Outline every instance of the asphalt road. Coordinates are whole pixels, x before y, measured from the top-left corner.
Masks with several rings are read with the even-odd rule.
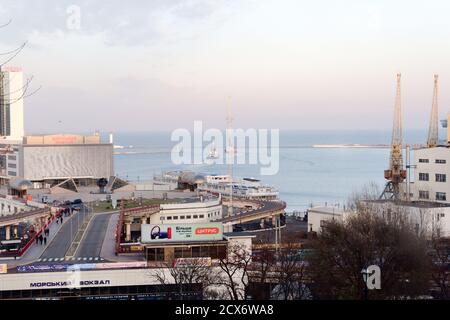
[[[40,258],[60,258],[64,257],[72,242],[78,230],[78,226],[82,225],[84,213],[82,212],[87,212],[87,208],[84,208],[85,211],[82,210],[78,212],[76,211],[73,213],[71,218],[67,217],[63,217],[64,224],[63,225],[56,235],[53,240],[48,246],[43,253]]]
[[[86,231],[78,249],[74,257],[99,257],[108,226],[111,214],[100,214],[93,217]]]

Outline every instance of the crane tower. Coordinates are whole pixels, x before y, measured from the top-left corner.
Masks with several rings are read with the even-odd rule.
[[[434,88],[433,93],[432,106],[430,118],[428,136],[427,143],[427,147],[430,148],[436,147],[438,144],[438,103],[437,99],[438,93],[438,75],[434,75]]]
[[[395,103],[394,108],[394,115],[392,137],[390,156],[389,169],[384,171],[384,176],[387,181],[386,185],[379,199],[387,199],[400,200],[400,184],[406,179],[406,171],[403,167],[402,147],[403,139],[401,101],[401,74],[397,74],[397,86]]]

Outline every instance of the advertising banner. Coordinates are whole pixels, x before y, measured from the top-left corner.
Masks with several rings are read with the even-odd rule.
[[[194,223],[190,224],[141,224],[141,242],[144,243],[166,242],[189,241],[203,241],[222,240],[223,236],[223,227],[222,223]]]
[[[0,264],[0,274],[4,274],[7,273],[7,264]]]

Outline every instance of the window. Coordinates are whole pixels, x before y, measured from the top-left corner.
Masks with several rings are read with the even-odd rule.
[[[181,215],[183,216],[180,216],[180,220],[185,219],[185,216]]]
[[[429,159],[419,159],[419,163],[429,163]]]
[[[202,214],[203,215],[199,215],[199,218],[204,218],[204,215]]]
[[[427,173],[419,173],[419,180],[422,181],[429,181],[429,174]]]
[[[8,175],[11,176],[16,176],[16,172],[12,171],[8,171]]]
[[[436,200],[441,201],[446,201],[446,193],[444,192],[436,192]]]
[[[16,160],[16,156],[14,155],[8,155],[8,160]]]
[[[419,190],[419,199],[429,199],[429,191],[427,191]]]
[[[167,220],[172,220],[172,216],[167,216]]]
[[[436,174],[435,176],[436,182],[446,182],[446,174]]]
[[[187,219],[191,219],[191,215],[187,215],[186,218]]]
[[[17,168],[17,165],[14,163],[8,163],[8,167],[11,168]]]
[[[178,220],[178,216],[173,216],[173,220]]]
[[[444,159],[436,159],[435,162],[437,164],[445,164],[446,162],[446,160]]]
[[[193,218],[196,219],[198,218],[198,215],[193,215]]]

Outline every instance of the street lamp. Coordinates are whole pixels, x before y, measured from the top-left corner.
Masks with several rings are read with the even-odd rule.
[[[367,269],[365,268],[364,267],[361,271],[362,279],[363,277],[364,287],[364,299],[367,300],[368,300],[368,291],[367,282],[369,273]]]

